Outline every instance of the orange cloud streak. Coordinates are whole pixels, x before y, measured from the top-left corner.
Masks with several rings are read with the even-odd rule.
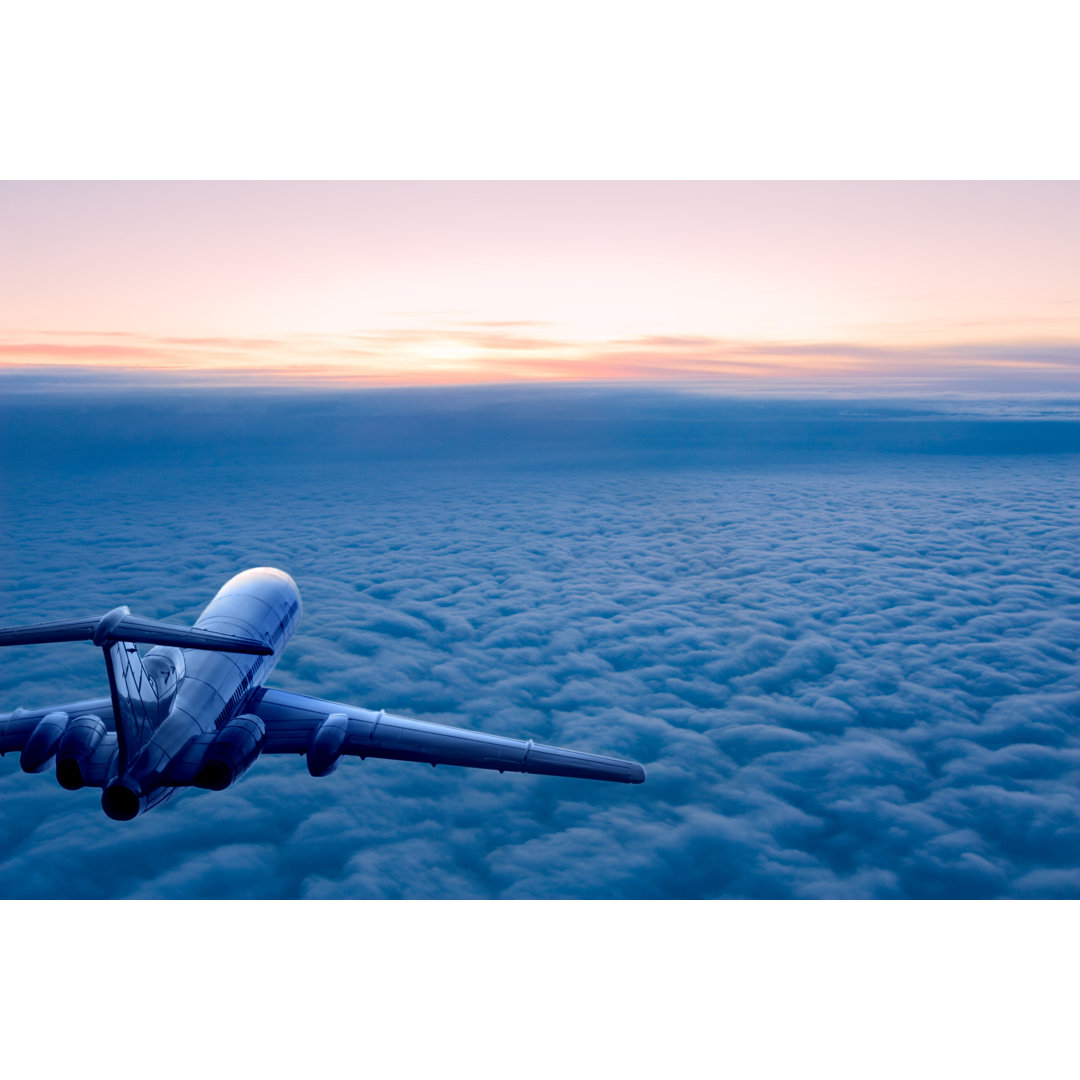
[[[364,385],[436,385],[550,380],[768,381],[773,382],[876,378],[909,379],[1046,374],[1068,379],[1080,369],[1080,343],[1068,340],[976,342],[955,341],[932,345],[899,345],[886,343],[741,341],[697,335],[655,335],[599,341],[573,341],[540,334],[536,323],[453,323],[429,328],[335,335],[294,335],[277,338],[210,336],[148,336],[115,332],[83,335],[81,340],[69,333],[10,334],[0,342],[0,369],[54,368],[190,374],[222,380],[286,385],[308,381]]]

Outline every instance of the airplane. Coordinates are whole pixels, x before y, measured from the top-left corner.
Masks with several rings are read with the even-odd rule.
[[[221,791],[238,781],[262,754],[306,754],[308,772],[315,778],[331,774],[344,756],[369,757],[638,784],[646,779],[645,769],[638,763],[392,715],[271,688],[264,685],[301,617],[300,594],[291,576],[278,569],[258,566],[235,575],[219,591],[191,628],[136,616],[124,605],[100,616],[0,630],[0,646],[89,641],[104,651],[110,697],[0,714],[0,754],[18,750],[23,771],[41,774],[54,762],[56,779],[63,788],[101,787],[103,812],[112,820],[131,820],[189,787]],[[142,656],[137,645],[152,646]]]

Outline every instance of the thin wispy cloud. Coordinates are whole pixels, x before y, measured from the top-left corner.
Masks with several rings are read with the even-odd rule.
[[[912,380],[966,383],[974,390],[986,382],[1069,386],[1080,368],[1080,342],[1067,340],[949,341],[912,345],[833,341],[743,341],[699,335],[654,335],[606,340],[575,340],[540,332],[530,323],[448,324],[438,326],[338,334],[303,334],[269,337],[88,334],[76,341],[71,334],[7,334],[0,342],[0,368],[17,369],[84,366],[89,370],[119,369],[198,374],[225,382],[238,378],[285,383],[316,379],[363,385],[399,385],[557,380],[769,380],[777,382],[888,379],[899,385]]]

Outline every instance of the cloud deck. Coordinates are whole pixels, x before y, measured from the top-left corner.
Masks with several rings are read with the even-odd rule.
[[[298,580],[306,614],[272,682],[285,688],[644,761],[650,783],[628,791],[517,776],[483,776],[383,762],[353,762],[316,785],[297,761],[263,761],[229,793],[187,797],[123,829],[92,812],[93,794],[69,794],[21,775],[13,758],[0,765],[0,893],[5,896],[708,897],[924,897],[1079,896],[1080,642],[1075,419],[955,418],[924,410],[844,403],[706,403],[686,396],[596,397],[580,391],[565,396],[410,395],[237,402],[187,395],[114,425],[131,401],[108,397],[97,412],[76,398],[8,405],[2,577],[11,624],[128,604],[146,617],[190,616],[228,575],[249,564],[281,565]],[[0,657],[0,691],[5,709],[98,692],[101,666],[90,650],[59,646]],[[11,434],[51,448],[35,465]]]

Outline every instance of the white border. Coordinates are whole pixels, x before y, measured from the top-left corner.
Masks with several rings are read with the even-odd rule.
[[[847,902],[549,903],[422,902],[49,904],[14,902],[3,907],[11,925],[32,926],[17,936],[19,963],[5,965],[3,1016],[18,1076],[51,1076],[64,1069],[135,1068],[161,1080],[191,1075],[368,1075],[382,1077],[463,1074],[474,1077],[655,1076],[997,1077],[1073,1075],[1071,978],[1080,958],[1073,905],[1054,903]]]
[[[380,5],[321,0],[267,4],[244,0],[192,0],[184,5],[130,0],[42,0],[8,7],[0,18],[0,176],[11,178],[796,178],[1076,178],[1080,173],[1074,109],[1080,90],[1072,6],[1059,0],[1030,0],[1024,5],[953,0],[911,0],[903,5],[861,0],[762,0],[754,5],[678,0],[655,3],[572,0],[508,4],[491,0],[406,0]]]

